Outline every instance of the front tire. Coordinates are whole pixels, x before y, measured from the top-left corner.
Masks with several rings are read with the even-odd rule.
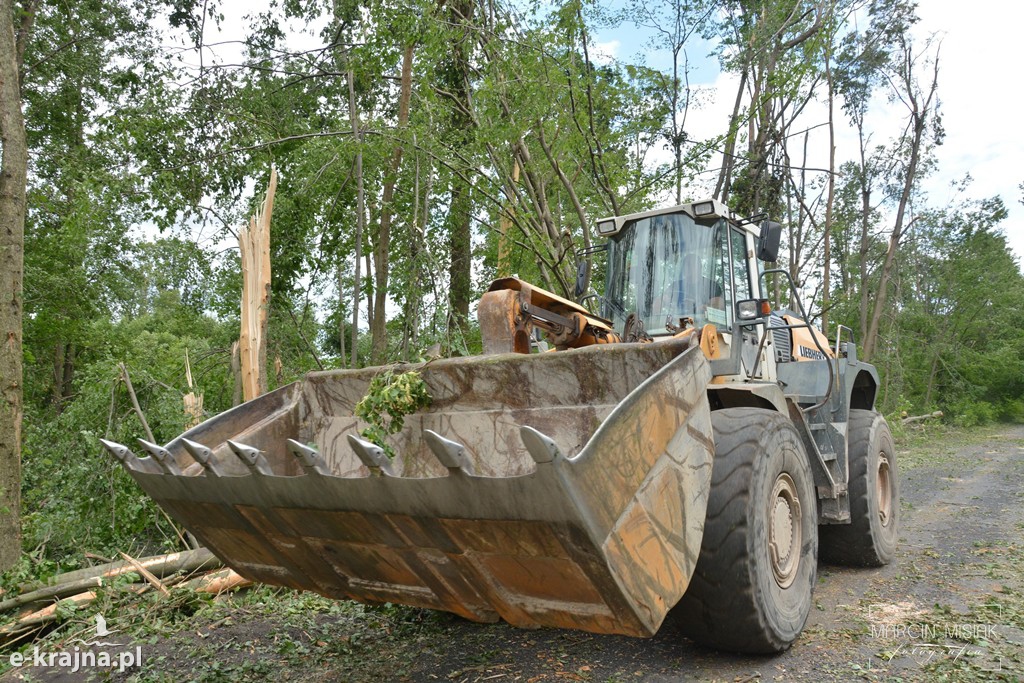
[[[821,553],[824,560],[833,564],[876,567],[888,564],[894,558],[898,540],[900,511],[899,480],[893,438],[884,417],[875,411],[851,410],[848,431],[849,455],[849,491],[851,523],[841,525],[824,525],[820,527]]]
[[[701,551],[691,583],[672,616],[684,634],[697,642],[716,648],[747,653],[775,653],[787,649],[802,631],[810,610],[817,563],[817,501],[808,459],[800,438],[790,420],[777,412],[755,408],[732,408],[711,413],[716,451]]]

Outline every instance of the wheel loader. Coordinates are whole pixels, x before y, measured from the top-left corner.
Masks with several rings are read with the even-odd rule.
[[[334,598],[442,609],[471,620],[649,637],[669,618],[684,635],[713,648],[757,654],[784,651],[798,637],[808,617],[819,558],[852,565],[880,566],[894,558],[900,514],[898,473],[890,430],[874,406],[879,377],[872,366],[858,360],[851,330],[840,326],[834,343],[810,325],[788,271],[764,268],[777,258],[782,226],[740,218],[716,199],[598,221],[604,251],[604,291],[569,300],[513,277],[495,281],[477,304],[484,353],[392,368],[392,372],[417,372],[430,395],[429,406],[405,417],[402,430],[378,444],[366,438],[355,408],[383,367],[318,372],[215,416],[165,445],[142,442],[142,457],[116,442],[104,445],[153,499],[231,568],[253,581],[311,591]],[[774,290],[788,291],[791,310],[773,307],[766,293],[773,278]]]

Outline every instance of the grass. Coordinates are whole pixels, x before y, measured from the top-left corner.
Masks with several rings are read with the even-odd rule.
[[[954,427],[940,423],[904,426],[897,423],[889,423],[896,443],[899,466],[904,473],[925,465],[938,465],[956,462],[958,453],[964,449],[990,441],[1007,431],[1006,425],[990,425],[968,429]],[[1024,440],[1006,440],[1007,445],[1020,445]]]

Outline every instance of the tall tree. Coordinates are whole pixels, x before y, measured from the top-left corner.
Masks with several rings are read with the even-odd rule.
[[[20,555],[21,434],[23,413],[22,324],[23,318],[24,232],[26,209],[28,154],[25,123],[22,110],[21,83],[22,61],[33,24],[38,2],[15,6],[12,0],[1,0],[0,5],[0,143],[3,147],[0,165],[0,570],[12,566]]]
[[[657,72],[657,94],[665,100],[669,112],[663,134],[673,156],[673,167],[672,172],[675,188],[675,203],[682,204],[684,196],[683,184],[687,169],[685,148],[691,141],[687,132],[687,119],[694,96],[690,83],[690,73],[691,67],[687,50],[693,38],[712,31],[714,14],[718,8],[717,3],[709,0],[676,0],[666,3],[635,2],[631,10],[636,24],[654,32],[651,45],[655,50],[666,49],[671,57],[669,68],[666,73]]]
[[[895,216],[884,260],[881,266],[875,298],[863,343],[863,358],[869,361],[877,346],[879,329],[887,301],[889,284],[897,250],[908,223],[912,197],[918,185],[921,168],[928,153],[929,143],[941,144],[943,134],[937,110],[938,98],[939,53],[937,47],[933,57],[926,50],[924,59],[908,36],[902,35],[889,78],[895,96],[907,109],[907,126],[897,151],[900,157],[896,170],[897,190]]]
[[[741,75],[721,166],[714,194],[741,213],[752,214],[761,210],[779,214],[784,190],[783,167],[783,142],[789,135],[789,128],[798,113],[809,100],[805,82],[818,77],[814,60],[807,56],[808,42],[817,35],[830,8],[824,0],[795,0],[757,5],[732,0],[725,2],[726,18],[722,25],[722,59],[725,67]],[[742,156],[736,150],[743,120],[746,124],[747,151]],[[749,97],[749,107],[744,116],[742,108],[745,92]]]

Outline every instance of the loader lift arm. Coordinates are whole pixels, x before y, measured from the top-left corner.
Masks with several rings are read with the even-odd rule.
[[[516,278],[503,278],[494,282],[479,302],[477,315],[481,330],[485,355],[508,352],[530,353],[533,327],[544,329],[555,349],[562,350],[598,344],[617,343],[621,340],[609,321],[595,316],[578,304]]]

